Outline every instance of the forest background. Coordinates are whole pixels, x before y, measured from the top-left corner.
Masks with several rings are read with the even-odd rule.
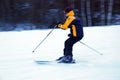
[[[84,27],[89,27],[108,25],[106,26],[113,25],[120,25],[120,0],[0,0],[0,31],[4,31],[19,30],[29,30],[40,29],[44,29],[53,28],[56,23],[60,21],[63,22],[65,18],[64,12],[64,8],[68,6],[72,6],[74,9],[76,13],[76,16],[80,17],[81,21],[82,22]]]

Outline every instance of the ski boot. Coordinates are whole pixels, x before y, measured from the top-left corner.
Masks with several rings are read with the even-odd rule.
[[[60,57],[58,61],[58,63],[75,63],[75,60],[73,60],[72,56],[68,55],[69,56]]]
[[[57,60],[56,58],[56,61],[59,61],[63,59],[65,57],[63,56],[61,58],[60,56]]]

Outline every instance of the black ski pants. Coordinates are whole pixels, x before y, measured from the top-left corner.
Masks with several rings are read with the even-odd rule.
[[[81,37],[70,37],[65,41],[64,46],[64,56],[69,56],[67,55],[73,56],[72,49],[73,51],[73,45],[77,42],[83,38]]]

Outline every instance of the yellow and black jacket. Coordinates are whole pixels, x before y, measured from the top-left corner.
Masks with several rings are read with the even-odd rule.
[[[83,37],[84,33],[83,35],[83,27],[80,21],[80,19],[76,18],[74,15],[74,11],[72,10],[66,14],[66,18],[67,16],[65,23],[58,26],[61,28],[65,30],[69,28],[70,28],[71,36],[74,37]]]

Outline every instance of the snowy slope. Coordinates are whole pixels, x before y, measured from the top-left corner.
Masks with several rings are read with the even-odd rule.
[[[48,34],[50,30],[43,30],[23,31],[19,32],[15,31],[11,32],[0,32],[0,80],[120,80],[120,27],[118,26],[112,26],[108,27],[85,27],[84,30],[85,36],[82,40],[82,43],[83,42],[105,55],[102,56],[88,48],[80,43],[76,43],[73,50],[74,56],[77,62],[76,64],[64,64],[50,63],[38,64],[34,61],[52,61],[61,56],[62,56],[64,44],[64,41],[68,38],[67,35],[69,32],[69,30],[65,31],[60,29],[55,29],[52,33],[39,47],[35,52],[36,53],[32,54],[33,49],[37,46],[42,39]]]

